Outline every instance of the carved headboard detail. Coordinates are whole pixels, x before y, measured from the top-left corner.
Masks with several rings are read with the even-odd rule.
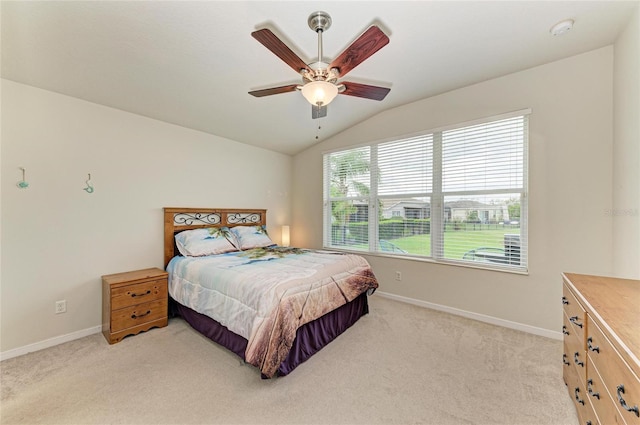
[[[174,256],[179,254],[176,248],[174,236],[181,231],[201,228],[246,225],[266,225],[266,209],[231,209],[209,208],[187,208],[164,207],[164,268]]]

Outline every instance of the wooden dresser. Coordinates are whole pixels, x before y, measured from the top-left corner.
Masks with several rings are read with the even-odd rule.
[[[640,281],[567,273],[563,273],[563,303],[564,317],[563,330],[564,336],[563,377],[575,405],[582,425],[640,425]]]
[[[118,342],[126,336],[149,330],[153,327],[163,327],[168,325],[168,288],[167,283],[168,273],[158,268],[145,269],[102,276],[103,291],[102,328],[104,336],[110,344]]]

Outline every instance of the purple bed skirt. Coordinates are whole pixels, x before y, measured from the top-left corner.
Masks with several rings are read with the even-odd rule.
[[[279,367],[277,375],[284,376],[288,374],[322,348],[333,340],[369,312],[368,307],[367,293],[365,292],[352,301],[299,328],[289,354]],[[244,360],[247,343],[246,339],[230,331],[224,326],[205,315],[199,313],[170,299],[172,315],[180,316],[196,330],[205,336],[233,352]]]

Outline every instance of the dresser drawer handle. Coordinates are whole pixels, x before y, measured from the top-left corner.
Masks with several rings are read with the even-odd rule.
[[[577,316],[573,316],[569,318],[570,322],[571,322],[575,325],[581,328],[583,327],[583,324],[578,322],[579,317]]]
[[[583,405],[585,405],[585,404],[584,400],[579,398],[579,391],[580,391],[579,387],[575,387],[574,393],[575,395],[575,400],[579,403]]]
[[[567,359],[567,355],[565,354],[563,354],[563,363],[568,366],[570,365],[570,363]]]
[[[143,317],[148,315],[152,312],[149,310],[147,312],[139,315],[134,314],[130,317],[133,319],[135,319]]]
[[[625,410],[630,412],[634,412],[637,417],[640,417],[640,412],[638,406],[629,407],[626,403],[626,402],[622,396],[625,393],[623,384],[620,384],[617,388],[617,394],[618,400],[620,404]]]
[[[564,335],[570,335],[569,331],[568,331],[566,326],[564,325],[563,324],[562,331]]]
[[[569,303],[568,299],[564,296],[562,298],[562,304],[564,305],[568,305]]]
[[[587,342],[588,350],[590,351],[599,353],[599,346],[593,346],[592,343],[593,342],[592,337],[588,337]]]
[[[130,293],[131,297],[139,297],[151,294],[151,290],[147,290],[146,292],[138,294],[134,293]]]
[[[576,352],[574,354],[574,363],[575,363],[579,366],[584,367],[584,362],[580,361],[579,358],[579,354],[580,353]]]
[[[592,387],[593,383],[593,381],[592,379],[588,379],[587,382],[587,389],[589,394],[593,397],[600,399],[600,397],[599,392],[594,392]]]

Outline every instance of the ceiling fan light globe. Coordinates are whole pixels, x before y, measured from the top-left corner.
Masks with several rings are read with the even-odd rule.
[[[307,83],[303,86],[301,91],[306,100],[313,105],[327,105],[338,95],[338,87],[334,84],[324,81],[315,81]]]

